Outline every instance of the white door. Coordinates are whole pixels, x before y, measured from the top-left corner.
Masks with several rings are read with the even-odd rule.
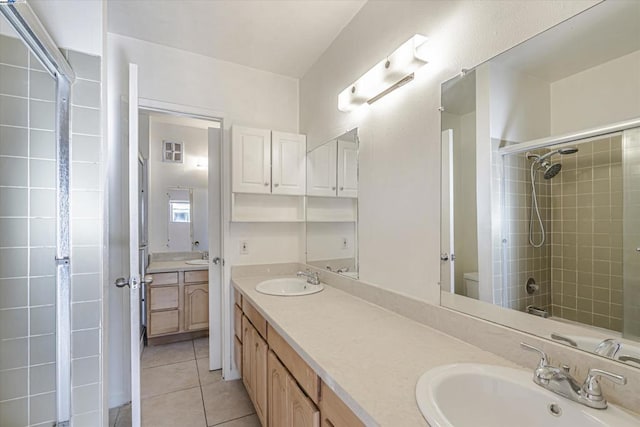
[[[337,142],[328,143],[316,148],[307,154],[308,163],[307,170],[307,194],[311,196],[323,196],[327,197],[336,196],[336,177],[337,147]]]
[[[209,326],[209,370],[222,369],[222,298],[223,251],[223,219],[221,202],[222,186],[222,130],[218,128],[209,128],[208,133],[208,223],[209,245]]]
[[[272,140],[271,144],[272,150],[271,156],[272,166],[272,194],[295,195],[305,195],[306,169],[306,137],[303,135],[278,132],[272,132]]]
[[[267,194],[271,193],[271,130],[255,129],[237,126],[232,126],[232,191],[240,193],[250,193]]]
[[[441,140],[442,160],[441,185],[441,203],[442,207],[441,224],[441,289],[455,294],[455,266],[454,243],[454,207],[453,190],[454,186],[453,177],[453,130],[448,129],[442,132]]]
[[[338,140],[337,171],[337,195],[340,197],[344,197],[357,198],[358,194],[358,148],[357,143],[349,141],[344,141]]]

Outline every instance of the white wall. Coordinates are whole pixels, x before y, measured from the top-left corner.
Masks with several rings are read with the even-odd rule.
[[[195,166],[202,160],[206,166],[208,159],[208,129],[183,126],[158,122],[152,117],[150,121],[149,137],[149,248],[151,253],[173,251],[177,250],[167,247],[168,231],[168,200],[166,193],[171,188],[189,188],[193,190],[192,222],[193,228],[193,240],[201,243],[197,250],[208,250],[207,215],[207,201],[208,177],[207,169]],[[162,144],[164,140],[180,142],[184,143],[184,163],[168,163],[162,161]]]
[[[205,112],[224,119],[223,139],[223,156],[225,165],[230,165],[230,128],[234,123],[289,132],[298,132],[298,81],[294,79],[123,36],[107,34],[107,52],[109,59],[108,83],[109,87],[108,114],[110,160],[109,164],[110,218],[110,276],[124,275],[127,264],[125,248],[127,230],[126,215],[127,204],[121,198],[127,185],[121,171],[126,148],[122,146],[122,111],[121,96],[127,93],[128,62],[133,62],[139,65],[139,97],[184,106],[191,111]],[[300,261],[303,253],[303,226],[299,224],[230,224],[225,244],[225,255],[227,278],[231,264],[243,264]],[[128,382],[128,298],[122,292],[112,291],[110,297],[111,330],[112,334],[109,344],[110,362],[110,391],[109,405],[114,406],[126,402],[129,397]],[[226,180],[225,206],[228,216],[230,205],[230,171],[226,169],[222,172]],[[240,256],[239,243],[242,239],[249,242],[249,254]]]
[[[505,1],[483,2],[471,1],[447,2],[369,1],[303,78],[300,84],[300,131],[307,134],[309,147],[359,126],[360,146],[359,230],[361,279],[435,303],[439,302],[439,264],[440,216],[439,204],[440,180],[440,84],[456,74],[463,68],[469,68],[595,4],[595,0],[577,1]],[[416,76],[416,80],[373,104],[350,113],[337,111],[337,94],[416,32],[428,36],[432,44],[432,59]]]
[[[640,117],[640,50],[554,82],[551,85],[551,128],[552,134],[559,134],[622,121],[628,119]]]

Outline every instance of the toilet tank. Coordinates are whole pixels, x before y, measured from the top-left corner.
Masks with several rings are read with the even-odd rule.
[[[465,291],[465,295],[470,298],[479,299],[479,276],[478,272],[463,273]]]

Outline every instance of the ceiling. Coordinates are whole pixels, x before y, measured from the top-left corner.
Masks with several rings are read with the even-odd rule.
[[[235,63],[296,78],[303,76],[362,7],[366,0],[157,0],[109,0],[107,4],[108,10],[108,31],[176,48]]]

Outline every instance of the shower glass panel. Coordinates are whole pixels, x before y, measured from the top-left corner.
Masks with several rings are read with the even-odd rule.
[[[623,266],[623,336],[634,339],[640,340],[640,128],[636,128],[625,131],[622,136],[623,152],[622,160],[623,166]],[[636,364],[640,365],[635,359]]]
[[[0,16],[0,65],[0,426],[52,425],[56,420],[56,219],[56,81],[42,66],[4,19]]]

